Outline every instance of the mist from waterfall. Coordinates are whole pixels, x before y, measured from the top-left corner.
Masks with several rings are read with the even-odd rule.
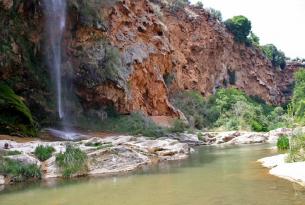
[[[62,41],[66,25],[66,0],[43,0],[45,16],[46,17],[45,21],[46,37],[47,59],[49,68],[52,74],[53,80],[55,82],[55,86],[57,105],[57,110],[59,118],[63,119],[65,114],[63,106],[62,87],[62,78],[61,80],[62,71],[61,67],[62,61]]]

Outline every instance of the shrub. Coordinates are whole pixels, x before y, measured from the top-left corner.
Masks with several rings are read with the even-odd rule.
[[[305,161],[305,135],[297,135],[292,137],[290,143],[290,147],[287,158],[286,159],[287,162],[298,162]]]
[[[233,33],[234,36],[236,41],[239,42],[245,42],[247,41],[247,37],[250,33],[251,29],[252,28],[251,23],[246,17],[242,16],[234,16],[234,17],[225,21],[225,24],[228,30]]]
[[[219,115],[219,110],[214,106],[213,105],[214,103],[212,98],[210,101],[206,101],[202,95],[198,92],[194,91],[185,91],[183,92],[179,92],[172,95],[170,99],[172,104],[183,112],[188,120],[191,127],[194,128],[201,129],[205,127],[209,127],[218,119]]]
[[[51,158],[52,154],[55,150],[53,147],[49,146],[46,146],[40,145],[38,146],[37,146],[34,152],[35,156],[41,161],[45,161],[50,158]]]
[[[203,8],[203,3],[201,1],[197,1],[197,3],[195,5],[196,7]]]
[[[305,120],[305,71],[304,69],[300,69],[299,71],[295,73],[295,85],[294,89],[293,94],[291,105],[292,110],[294,117],[295,115],[296,120],[300,122],[304,122]]]
[[[126,133],[134,135],[136,135],[140,134],[148,137],[152,137],[155,138],[164,136],[166,130],[156,125],[153,121],[143,114],[141,113],[131,113],[130,115],[126,116],[121,116],[114,118],[110,118],[102,122],[100,129],[102,129],[108,131]]]
[[[248,39],[251,44],[257,46],[257,47],[260,46],[260,40],[258,36],[256,35],[255,35],[251,30],[250,35]]]
[[[273,66],[276,67],[281,67],[279,68],[284,69],[286,66],[286,59],[285,54],[281,51],[277,49],[277,47],[272,44],[268,44],[261,47],[263,52],[266,56],[272,63]]]
[[[281,136],[277,141],[277,148],[280,150],[285,150],[289,149],[289,138],[286,136]]]
[[[19,155],[22,153],[19,151],[7,151],[7,153],[6,151],[4,155],[7,156]]]
[[[41,172],[39,168],[36,164],[26,165],[23,164],[17,161],[12,160],[8,159],[3,159],[0,165],[0,173],[4,175],[7,175],[13,178],[14,178],[15,181],[23,181],[30,178],[41,178]]]
[[[169,128],[169,131],[175,133],[180,133],[185,131],[188,127],[186,123],[181,120],[175,120],[171,128]]]
[[[66,151],[63,153],[59,153],[56,157],[56,162],[58,166],[62,169],[64,178],[65,177],[69,177],[74,174],[80,171],[85,171],[87,167],[86,166],[87,155],[82,151],[78,148],[73,146],[73,145],[68,144],[66,147]]]
[[[95,147],[97,149],[101,149],[108,148],[113,146],[111,142],[109,143],[92,142],[89,142],[85,144],[85,146],[90,147]]]

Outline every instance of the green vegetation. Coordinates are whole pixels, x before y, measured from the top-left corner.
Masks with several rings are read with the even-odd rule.
[[[284,69],[286,66],[286,59],[285,54],[281,51],[277,49],[277,47],[272,44],[268,44],[261,47],[261,48],[263,52],[266,56],[272,63],[273,66],[276,67],[281,67],[279,68]]]
[[[292,162],[298,162],[305,161],[305,135],[299,134],[300,135],[293,136],[291,139],[290,144],[290,148],[288,152],[288,157],[287,155],[286,161],[291,163]]]
[[[4,156],[9,156],[20,155],[21,153],[22,152],[15,150],[16,151],[12,151],[10,150],[11,151],[6,151],[4,154]]]
[[[0,132],[13,135],[30,136],[36,136],[37,134],[36,124],[34,120],[28,107],[24,103],[20,97],[16,95],[12,89],[6,85],[0,82]]]
[[[138,113],[133,113],[127,116],[122,116],[110,118],[102,122],[101,127],[99,127],[103,130],[122,133],[128,133],[134,135],[138,135],[140,134],[149,137],[154,137],[152,138],[160,137],[164,136],[165,132],[166,131],[162,128],[156,125],[151,119],[147,118],[144,114]]]
[[[41,161],[45,161],[50,158],[51,158],[52,154],[55,150],[52,146],[46,146],[41,145],[37,146],[34,152],[35,156]]]
[[[303,124],[305,124],[305,71],[304,69],[300,69],[299,71],[295,73],[295,85],[292,99],[291,103],[292,113],[298,123]]]
[[[69,143],[66,147],[66,151],[63,153],[58,154],[56,157],[56,162],[58,166],[62,169],[64,178],[65,177],[70,177],[74,174],[81,171],[86,171],[87,165],[86,167],[87,158],[86,154],[78,148],[70,144]]]
[[[227,28],[234,36],[236,41],[239,42],[243,43],[247,42],[247,38],[250,33],[252,26],[251,27],[251,22],[244,16],[234,16],[233,18],[229,19],[224,22]]]
[[[185,131],[188,127],[186,123],[181,120],[175,120],[171,128],[169,128],[169,131],[173,133],[180,133]]]
[[[253,33],[251,30],[250,35],[248,38],[249,43],[251,43],[251,44],[256,46],[259,47],[260,45],[260,40],[258,36],[254,33]]]
[[[277,148],[280,150],[288,150],[289,148],[289,138],[286,136],[281,136],[277,141]]]
[[[97,149],[103,149],[108,148],[113,146],[111,142],[107,143],[93,142],[89,142],[84,145],[88,147],[93,147]]]
[[[261,132],[285,126],[286,127],[291,124],[291,120],[281,107],[274,108],[255,98],[248,96],[243,92],[233,88],[227,89],[219,89],[216,94],[206,99],[203,98],[201,94],[193,91],[182,92],[172,96],[171,102],[184,113],[190,123],[191,127],[199,129],[207,128],[208,129],[235,130],[249,130]]]
[[[41,172],[38,166],[34,164],[29,165],[25,165],[17,161],[12,160],[8,159],[0,159],[0,174],[12,177],[14,181],[18,182],[26,180],[31,178],[35,178],[40,179],[41,177]]]

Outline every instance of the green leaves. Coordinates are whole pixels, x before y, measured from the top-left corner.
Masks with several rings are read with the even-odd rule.
[[[272,63],[273,66],[276,67],[281,67],[279,68],[284,69],[286,66],[286,59],[285,54],[281,51],[277,49],[277,47],[272,44],[268,44],[261,47],[263,52],[266,56]]]
[[[234,16],[234,17],[225,21],[225,24],[227,28],[234,36],[236,41],[239,42],[246,42],[247,40],[248,35],[249,35],[252,28],[251,22],[244,16]]]

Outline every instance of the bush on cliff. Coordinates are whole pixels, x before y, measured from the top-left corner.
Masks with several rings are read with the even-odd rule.
[[[304,69],[300,69],[299,71],[295,73],[295,85],[292,99],[291,104],[293,114],[298,122],[305,123],[305,71]]]
[[[6,85],[0,82],[0,132],[2,133],[21,136],[37,136],[36,124],[28,107],[24,103],[20,97],[16,95],[12,89]]]
[[[268,44],[261,47],[263,52],[266,56],[272,63],[272,64],[274,67],[278,67],[282,69],[284,69],[286,66],[286,59],[285,54],[281,51],[277,49],[277,47],[272,44]]]
[[[247,42],[247,38],[250,33],[252,26],[251,27],[251,22],[244,16],[234,16],[234,17],[225,21],[226,28],[234,35],[236,41],[239,42]]]

